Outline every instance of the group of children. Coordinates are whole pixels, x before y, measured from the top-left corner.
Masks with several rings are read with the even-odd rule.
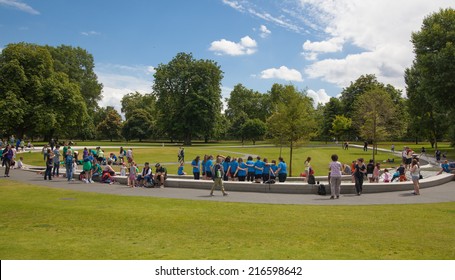
[[[217,155],[215,159],[220,159],[220,163],[223,168],[223,181],[233,180],[234,181],[248,181],[258,183],[274,183],[277,177],[280,182],[285,182],[287,175],[287,166],[282,157],[279,158],[279,163],[277,163],[275,159],[269,162],[267,158],[262,159],[259,155],[254,162],[252,156],[249,156],[245,162],[241,157],[238,158],[229,156]],[[191,165],[193,169],[193,175],[195,180],[199,180],[201,173],[204,180],[209,180],[214,178],[214,166],[215,164],[213,155],[205,155],[202,162],[199,155],[192,161]],[[183,170],[183,162],[181,162],[179,170]],[[179,171],[179,175],[184,175],[184,174]]]

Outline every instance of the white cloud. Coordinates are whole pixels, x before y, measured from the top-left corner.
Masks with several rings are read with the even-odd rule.
[[[244,36],[246,37],[241,38],[240,42],[237,43],[223,39],[219,41],[215,41],[211,43],[209,50],[214,52],[218,55],[228,55],[232,56],[249,55],[254,54],[257,50],[257,42],[248,36]]]
[[[360,1],[350,0],[343,1],[323,0],[300,0],[300,9],[312,14],[318,25],[323,27],[325,35],[329,37],[326,41],[316,42],[308,41],[303,44],[305,58],[309,60],[316,60],[320,53],[338,52],[350,46],[360,51],[352,52],[344,57],[335,59],[329,58],[320,61],[316,61],[304,71],[311,78],[318,78],[345,88],[362,74],[375,74],[380,82],[389,83],[401,89],[405,88],[403,75],[405,68],[410,66],[414,57],[412,45],[410,41],[412,32],[420,30],[423,18],[441,8],[450,6],[449,1],[442,0],[426,1],[367,0]]]
[[[271,31],[267,29],[268,28],[264,25],[261,25],[259,31],[260,29],[260,36],[261,38],[265,38],[269,36],[271,33]]]
[[[0,5],[1,5],[14,8],[20,10],[20,11],[35,15],[39,15],[41,13],[27,4],[22,2],[18,0],[0,0]]]
[[[272,23],[297,33],[303,33],[303,29],[298,24],[294,23],[291,19],[287,18],[282,15],[282,9],[280,9],[278,15],[273,15],[269,12],[262,10],[262,6],[265,5],[259,1],[257,5],[253,1],[247,0],[240,0],[236,1],[232,0],[223,0],[223,3],[238,11],[261,19]],[[276,1],[276,4],[280,5],[281,1]]]
[[[234,9],[238,10],[239,11],[244,11],[244,9],[238,2],[238,1],[223,0],[223,3],[229,6]]]
[[[319,89],[318,91],[310,90],[307,91],[308,96],[312,98],[313,98],[314,104],[313,104],[316,108],[319,103],[324,104],[328,103],[330,100],[331,96],[330,96],[326,93],[325,89]]]
[[[126,94],[136,92],[143,93],[143,94],[152,92],[153,78],[152,74],[156,72],[154,66],[144,66],[140,65],[136,66],[121,65],[115,64],[105,64],[101,63],[96,65],[95,71],[98,77],[98,79],[103,85],[103,98],[99,105],[103,107],[108,106],[113,106],[119,113],[121,110],[121,100]]]
[[[344,39],[335,37],[325,41],[316,42],[312,42],[308,39],[302,46],[304,51],[302,54],[304,55],[307,60],[316,60],[318,56],[318,54],[325,53],[333,53],[342,51],[344,42]]]
[[[95,36],[100,35],[102,34],[96,31],[89,31],[87,32],[81,32],[81,35],[88,36]]]
[[[280,68],[273,68],[267,69],[261,72],[260,78],[263,79],[280,79],[288,81],[291,81],[302,82],[303,80],[302,76],[300,72],[294,69],[290,69],[285,66],[281,66]]]

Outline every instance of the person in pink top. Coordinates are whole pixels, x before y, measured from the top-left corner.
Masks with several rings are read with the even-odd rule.
[[[342,165],[338,160],[338,156],[334,153],[331,157],[332,161],[329,165],[330,175],[330,179],[331,195],[330,199],[334,199],[335,197],[339,199],[341,187],[342,169]]]

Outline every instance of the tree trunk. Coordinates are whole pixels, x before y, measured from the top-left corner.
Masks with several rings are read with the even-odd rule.
[[[290,154],[289,169],[289,177],[292,177],[292,166],[293,150],[293,143],[291,140],[290,145]]]
[[[191,142],[192,138],[191,140],[192,137],[191,132],[187,132],[185,135],[184,144],[186,146],[191,146],[192,143]]]

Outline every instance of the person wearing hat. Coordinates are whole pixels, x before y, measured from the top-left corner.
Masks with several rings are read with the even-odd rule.
[[[160,188],[164,188],[164,181],[166,180],[167,176],[167,169],[164,167],[159,164],[161,163],[158,163],[155,165],[156,169],[154,179],[155,183],[160,185]]]

